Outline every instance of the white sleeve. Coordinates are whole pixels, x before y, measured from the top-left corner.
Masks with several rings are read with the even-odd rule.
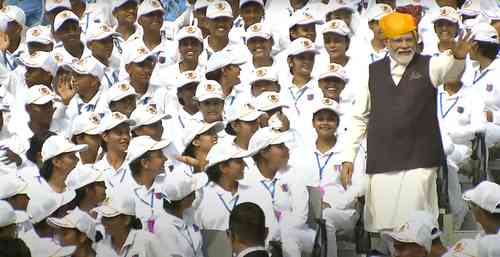
[[[429,63],[429,73],[431,81],[435,88],[449,81],[459,81],[462,75],[465,68],[465,60],[456,60],[450,50],[446,52],[437,56],[431,57]]]

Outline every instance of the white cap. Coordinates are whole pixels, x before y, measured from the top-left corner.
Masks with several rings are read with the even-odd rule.
[[[323,24],[323,21],[315,18],[313,15],[306,11],[297,11],[290,17],[289,28],[290,29],[297,25],[320,24]]]
[[[436,13],[435,17],[433,19],[433,23],[434,23],[439,20],[445,20],[449,21],[453,23],[459,24],[461,20],[461,19],[460,15],[456,9],[448,6],[446,6],[440,8],[439,13]]]
[[[279,93],[275,92],[264,92],[255,98],[255,104],[257,109],[261,111],[267,111],[280,107],[287,107],[287,105],[281,100],[280,95]]]
[[[96,135],[100,134],[101,115],[99,113],[93,112],[84,112],[79,115],[78,115],[74,118],[72,123],[71,134],[72,136],[81,134]]]
[[[29,191],[28,183],[25,181],[20,177],[13,175],[8,174],[10,175],[4,175],[0,181],[0,200],[3,200],[11,197],[17,195],[28,195],[28,189]]]
[[[232,159],[244,158],[250,156],[250,152],[242,149],[233,145],[234,144],[230,141],[223,140],[215,144],[210,150],[207,155],[207,159],[208,163],[206,169],[215,165],[222,162]]]
[[[43,163],[44,162],[52,158],[64,153],[77,152],[85,151],[88,147],[88,145],[84,144],[75,145],[70,141],[63,136],[59,135],[53,135],[46,139],[42,147],[41,154]]]
[[[55,76],[57,68],[57,65],[53,56],[50,52],[38,51],[31,54],[25,52],[21,54],[18,60],[25,66],[35,68],[40,68],[48,72],[53,76]]]
[[[315,105],[317,106],[314,106],[313,111],[312,113],[315,114],[320,111],[323,110],[330,110],[338,114],[340,113],[340,108],[339,104],[335,101],[329,98],[324,98]]]
[[[271,145],[276,145],[280,144],[285,143],[285,144],[290,143],[294,140],[294,136],[292,132],[288,131],[283,132],[273,129],[270,127],[266,127],[258,130],[251,138],[249,144],[249,149],[252,153],[256,153],[261,150]]]
[[[430,213],[426,211],[421,210],[417,210],[410,214],[409,220],[418,220],[422,222],[431,228],[431,234],[432,240],[439,238],[442,234],[442,232],[439,227],[437,220],[437,217],[435,217]]]
[[[110,26],[104,23],[98,22],[90,22],[87,29],[85,34],[85,38],[86,42],[105,39],[109,37],[113,37],[118,35],[118,33],[114,31],[113,30]]]
[[[51,217],[47,219],[47,223],[52,226],[57,228],[76,229],[81,232],[85,234],[87,237],[93,241],[95,240],[96,230],[96,224],[94,220],[88,215],[84,212],[78,209],[74,209],[76,210],[69,211],[67,215],[61,218]]]
[[[480,1],[472,1],[470,2],[474,2],[475,6],[480,5],[480,8],[477,8],[481,10],[483,15],[481,16],[484,16],[492,21],[496,20],[500,20],[500,3],[496,0],[484,0]]]
[[[27,26],[26,25],[26,18],[25,14],[23,10],[17,6],[13,5],[5,5],[0,11],[2,14],[6,16],[9,22],[14,21],[21,25],[23,27]]]
[[[261,38],[269,39],[272,37],[272,33],[269,26],[267,24],[263,23],[256,23],[248,27],[245,34],[245,40],[248,41],[249,39],[258,37]]]
[[[467,201],[471,201],[472,202],[481,208],[491,213],[500,213],[500,185],[489,181],[483,181],[474,188],[466,191],[463,195],[463,199]]]
[[[162,192],[166,197],[170,201],[178,201],[183,199],[195,191],[199,189],[208,182],[207,176],[190,176],[186,174],[182,173],[177,175],[168,177],[164,183]],[[198,181],[202,178],[207,181]]]
[[[399,226],[399,227],[393,230],[393,232],[383,232],[382,236],[385,241],[388,242],[391,247],[393,247],[393,242],[394,240],[405,243],[415,243],[425,248],[425,249],[429,254],[432,245],[431,228],[427,226],[424,222],[417,220],[413,220]]]
[[[176,80],[176,88],[178,89],[186,85],[193,83],[200,83],[201,79],[201,76],[198,72],[194,71],[185,71],[183,72],[178,74],[178,76]]]
[[[121,100],[122,99],[128,96],[133,95],[137,95],[136,91],[135,90],[130,84],[128,81],[122,81],[116,83],[106,91],[106,98],[108,105],[112,102]]]
[[[488,23],[484,22],[483,22],[476,24],[472,29],[474,36],[473,40],[478,41],[499,44],[499,37],[498,33],[494,27]]]
[[[496,234],[498,235],[486,235],[479,239],[478,246],[478,257],[496,257],[500,256],[500,235]]]
[[[116,8],[120,7],[125,4],[129,2],[129,1],[136,2],[138,5],[139,3],[139,1],[137,0],[111,0],[111,4],[112,10],[116,9]]]
[[[139,17],[156,11],[160,11],[163,13],[165,13],[165,11],[163,7],[159,1],[157,0],[145,0],[138,6],[138,10],[137,15]]]
[[[215,98],[218,99],[224,100],[225,98],[223,92],[222,86],[216,81],[212,80],[207,80],[200,82],[200,83],[197,87],[195,95],[196,100],[200,102],[202,102],[206,100]]]
[[[217,0],[196,0],[194,4],[194,5],[193,9],[196,10],[204,8],[206,8],[212,3],[216,1]]]
[[[240,0],[239,4],[240,8],[244,5],[251,2],[256,3],[263,7],[264,7],[264,1],[262,0]]]
[[[71,9],[71,5],[70,0],[46,0],[45,3],[45,11],[49,12],[57,8],[65,8],[69,10]]]
[[[153,55],[153,54],[145,45],[142,39],[137,39],[139,40],[133,40],[132,42],[128,43],[126,49],[124,49],[123,57],[123,61],[125,65],[134,62],[134,63],[138,63],[142,62]]]
[[[347,83],[349,80],[347,73],[344,67],[341,65],[334,63],[329,63],[322,72],[318,79],[319,80],[326,78],[333,77],[339,78],[340,79]]]
[[[79,74],[84,75],[91,75],[95,77],[100,80],[101,80],[104,75],[104,70],[103,66],[97,59],[92,56],[88,56],[81,59],[75,59],[75,61],[70,64],[66,65],[66,67]]]
[[[481,5],[484,3],[482,2],[486,3],[486,1],[468,0],[466,0],[463,4],[459,12],[460,12],[461,15],[472,16],[476,16],[480,14],[482,10]],[[483,14],[485,11],[486,10],[483,10]]]
[[[222,68],[232,64],[235,65],[241,65],[245,63],[246,63],[246,61],[242,55],[241,53],[237,53],[232,50],[228,49],[228,50],[219,51],[212,54],[208,60],[207,65],[207,73],[210,72],[215,71]]]
[[[256,82],[259,81],[268,81],[277,82],[278,80],[278,74],[276,70],[271,66],[264,66],[256,69],[252,71],[251,76],[251,78],[249,82],[251,85]]]
[[[342,36],[346,36],[350,38],[352,34],[351,30],[346,23],[342,20],[337,19],[333,19],[328,22],[322,26],[322,34],[329,33],[333,33],[338,34]]]
[[[110,218],[115,217],[119,215],[124,215],[135,216],[135,203],[134,199],[132,195],[126,194],[118,190],[112,190],[102,205],[93,210],[104,217]]]
[[[43,85],[36,85],[29,88],[27,93],[26,104],[30,104],[43,105],[54,100],[55,99],[55,95],[47,86]]]
[[[119,112],[111,112],[113,113],[109,113],[105,114],[101,121],[101,125],[100,129],[101,133],[112,129],[123,123],[125,123],[130,126],[134,125],[134,122],[125,115]]]
[[[354,1],[336,0],[330,0],[327,7],[329,11],[328,11],[329,13],[332,12],[342,9],[347,9],[353,12],[355,11],[355,7],[352,2]]]
[[[140,136],[132,138],[130,142],[127,152],[127,162],[131,162],[135,160],[147,152],[157,150],[161,150],[169,146],[171,142],[169,140],[165,140],[157,141],[153,139],[149,136]]]
[[[207,19],[213,19],[221,17],[226,17],[233,18],[232,10],[230,4],[225,1],[216,1],[214,2],[209,4],[207,8],[206,15]]]
[[[65,205],[73,200],[76,196],[75,190],[68,190],[60,194],[58,193],[41,194],[34,200],[29,202],[27,211],[31,221],[34,224],[38,223],[49,217],[51,215],[59,208]]]
[[[130,128],[133,129],[137,128],[141,126],[150,125],[164,119],[170,119],[172,115],[170,115],[163,113],[158,112],[156,106],[154,105],[140,105],[136,107],[136,108],[132,113],[130,117],[130,119],[134,121],[135,124]]]
[[[392,12],[393,12],[393,10],[391,6],[386,4],[380,3],[376,3],[378,4],[375,4],[367,11],[367,15],[368,21],[372,21],[374,20],[378,21],[379,20],[384,16]]]
[[[202,32],[200,28],[196,26],[184,26],[177,32],[176,37],[176,41],[180,41],[186,38],[194,38],[203,43],[203,37]]]
[[[318,48],[315,43],[311,41],[312,40],[306,38],[300,37],[291,42],[291,43],[287,50],[288,52],[288,56],[293,56],[301,54],[307,52],[312,52],[316,54],[320,53],[319,52]]]
[[[98,182],[104,182],[105,180],[104,175],[102,171],[94,168],[92,164],[85,164],[78,166],[70,172],[66,179],[65,183],[70,190],[76,190],[81,188],[87,185]]]
[[[71,11],[69,10],[64,10],[56,15],[53,26],[54,27],[54,31],[57,31],[66,21],[73,20],[77,22],[79,25],[79,20],[78,16]]]
[[[0,228],[1,228],[14,224],[18,224],[23,222],[27,220],[27,219],[26,215],[22,215],[22,213],[14,210],[12,206],[6,201],[0,200]]]
[[[462,239],[450,248],[442,257],[465,257],[478,256],[478,240],[472,239]]]
[[[238,120],[247,121],[254,121],[258,119],[263,113],[255,108],[251,103],[245,102],[240,102],[230,108],[229,109],[226,115],[227,122],[230,122]]]
[[[214,129],[216,133],[220,132],[224,129],[224,125],[222,122],[204,123],[206,122],[200,123],[193,123],[192,126],[187,127],[184,135],[185,135],[183,139],[184,146],[186,146],[190,144],[196,136],[200,135],[212,129]]]
[[[53,42],[53,39],[52,34],[49,27],[40,25],[36,25],[36,26],[31,27],[27,30],[26,35],[26,43],[37,42],[37,43],[48,44]]]

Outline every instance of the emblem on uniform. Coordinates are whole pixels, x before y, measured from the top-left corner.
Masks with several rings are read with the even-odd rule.
[[[486,90],[489,92],[493,91],[493,85],[491,84],[487,84],[486,86]]]
[[[308,101],[312,101],[314,99],[314,95],[313,94],[309,94],[308,96],[307,94],[307,99]]]
[[[457,112],[459,113],[463,113],[464,112],[464,108],[462,106],[458,106],[457,108]]]
[[[261,69],[257,69],[255,72],[256,76],[261,78],[262,77],[266,75],[267,74],[267,70],[264,68],[259,68]]]
[[[283,192],[288,192],[289,189],[287,184],[283,184],[282,183],[281,188]]]
[[[157,193],[154,193],[155,198],[157,199],[161,199],[162,198],[162,194],[159,192],[155,192]]]

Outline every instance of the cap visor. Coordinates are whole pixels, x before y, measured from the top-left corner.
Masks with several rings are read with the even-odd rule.
[[[75,246],[66,246],[64,247],[60,247],[60,248],[56,250],[56,252],[49,256],[54,257],[63,257],[70,256],[76,251],[77,247]]]
[[[103,206],[98,207],[93,210],[104,217],[109,218],[115,217],[121,214],[120,212],[108,206],[103,205]]]
[[[43,105],[49,102],[54,100],[56,98],[52,95],[46,95],[48,96],[44,96],[39,98],[30,104]]]
[[[202,134],[210,130],[210,129],[214,129],[216,133],[217,133],[223,130],[224,128],[224,124],[221,122],[214,122],[209,124],[208,124],[198,133],[196,134],[198,135]]]
[[[47,221],[48,225],[55,228],[68,228],[70,229],[75,228],[75,227],[68,223],[64,221],[64,219],[60,218],[62,219],[51,217],[47,219]]]
[[[248,122],[257,120],[260,116],[264,114],[263,112],[259,111],[254,111],[246,115],[240,117],[236,120],[240,120]]]
[[[14,211],[15,215],[15,223],[18,224],[23,223],[29,220],[29,217],[27,213],[23,211],[18,211],[16,210]]]
[[[88,149],[88,145],[84,144],[78,144],[80,145],[75,145],[69,150],[65,152],[80,152],[84,151]]]

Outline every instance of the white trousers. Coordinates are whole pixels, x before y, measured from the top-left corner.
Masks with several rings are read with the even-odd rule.
[[[306,226],[299,228],[289,227],[285,226],[281,226],[281,230],[282,234],[281,237],[283,252],[283,257],[300,257],[302,252],[311,253],[313,249],[316,231]],[[337,251],[336,232],[335,227],[330,226],[326,225],[328,245],[327,251],[329,257],[337,257]]]

